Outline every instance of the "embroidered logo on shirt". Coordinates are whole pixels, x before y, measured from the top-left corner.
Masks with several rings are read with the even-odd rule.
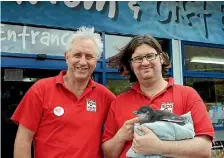
[[[172,113],[173,111],[174,103],[170,102],[163,102],[162,101],[160,110],[164,110],[168,111]]]
[[[56,116],[62,116],[64,113],[64,109],[62,107],[58,106],[56,107],[55,107],[53,111]]]
[[[86,108],[87,111],[92,112],[96,112],[97,104],[96,106],[96,101],[94,100],[87,99]]]

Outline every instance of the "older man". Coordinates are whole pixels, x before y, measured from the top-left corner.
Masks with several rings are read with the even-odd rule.
[[[68,68],[67,71],[61,71],[59,75],[55,77],[46,78],[38,81],[28,90],[12,117],[13,121],[19,124],[18,130],[15,141],[14,150],[14,158],[31,158],[31,145],[34,139],[34,150],[35,158],[101,158],[102,154],[100,149],[101,141],[101,131],[109,109],[111,102],[115,99],[115,95],[103,86],[95,82],[91,78],[91,76],[101,55],[103,48],[103,44],[100,35],[94,33],[94,28],[81,27],[72,37],[68,43],[67,51],[65,53],[65,57]]]

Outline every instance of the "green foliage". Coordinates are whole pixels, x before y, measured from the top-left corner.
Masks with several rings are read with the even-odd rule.
[[[126,91],[130,88],[131,84],[130,84],[129,80],[107,80],[106,87],[112,91],[116,96]]]

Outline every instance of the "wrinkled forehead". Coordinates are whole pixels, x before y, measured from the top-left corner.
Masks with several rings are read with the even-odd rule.
[[[96,46],[93,40],[89,39],[77,39],[73,41],[72,44],[71,52],[74,53],[82,53],[95,54],[96,56],[96,50],[97,52]]]

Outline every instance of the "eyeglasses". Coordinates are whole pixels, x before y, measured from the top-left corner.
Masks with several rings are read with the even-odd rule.
[[[143,56],[137,56],[133,58],[130,59],[130,61],[133,61],[135,63],[142,63],[144,58],[146,58],[147,61],[151,61],[156,59],[157,55],[158,55],[160,54],[151,53]]]

